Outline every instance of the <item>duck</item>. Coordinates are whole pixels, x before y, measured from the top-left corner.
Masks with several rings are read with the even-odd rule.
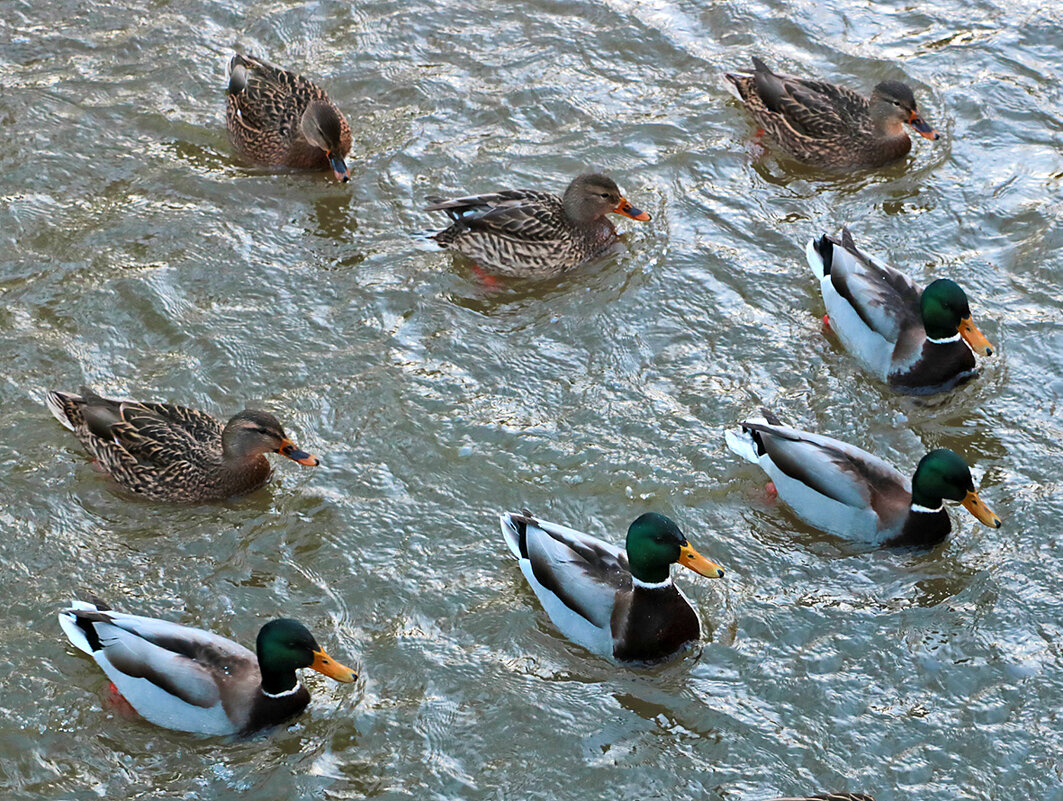
[[[726,74],[728,87],[743,104],[770,141],[789,156],[812,167],[837,170],[881,167],[906,156],[911,148],[911,140],[903,127],[906,123],[925,138],[936,140],[940,136],[919,114],[912,90],[906,83],[890,80],[878,83],[868,99],[843,86],[821,81],[776,74],[758,58],[754,58],[752,73]]]
[[[520,189],[448,199],[429,195],[426,211],[444,211],[453,222],[449,227],[431,237],[442,248],[451,249],[474,261],[481,270],[502,276],[521,278],[555,276],[601,254],[617,240],[617,231],[605,215],[612,213],[639,221],[649,221],[651,215],[632,206],[612,179],[600,174],[581,174],[571,181],[562,197],[543,191]]]
[[[675,562],[705,577],[721,578],[725,570],[696,551],[674,521],[659,513],[644,513],[629,525],[624,551],[607,542],[564,526],[539,520],[526,510],[521,513],[504,513],[499,516],[503,538],[551,620],[565,636],[590,651],[623,662],[652,663],[668,659],[701,637],[701,621],[687,597],[674,585],[669,571]]]
[[[931,548],[944,541],[951,531],[951,523],[943,501],[960,502],[979,522],[996,529],[1002,522],[978,497],[968,465],[960,455],[946,448],[932,450],[922,457],[910,481],[892,465],[866,451],[836,439],[782,425],[776,416],[768,412],[740,423],[739,429],[725,432],[726,444],[735,454],[760,466],[771,480],[778,497],[809,525],[845,539],[883,547]]]
[[[174,730],[214,736],[247,735],[279,725],[301,713],[309,704],[310,694],[297,677],[296,669],[309,668],[345,684],[357,680],[357,673],[326,654],[303,623],[286,617],[270,620],[259,629],[254,652],[236,642],[207,631],[156,618],[117,612],[95,597],[89,601],[78,600],[58,613],[59,624],[72,644],[95,660],[120,695],[142,717],[155,725]]]
[[[272,472],[266,453],[276,452],[304,466],[317,466],[320,459],[298,448],[287,436],[276,417],[264,411],[243,410],[224,423],[202,411],[171,404],[113,400],[102,397],[84,387],[79,394],[52,390],[45,397],[46,406],[62,425],[73,432],[94,461],[94,465],[126,489],[153,500],[183,503],[197,503],[220,500],[250,492],[264,485]]]
[[[947,391],[977,375],[974,352],[988,357],[994,352],[991,344],[973,322],[968,297],[962,288],[949,278],[940,278],[922,288],[901,272],[862,253],[855,244],[851,232],[843,226],[840,238],[824,234],[809,241],[805,250],[807,262],[818,279],[829,325],[845,347],[869,371],[898,393],[928,395]]]
[[[302,169],[322,169],[331,167],[337,180],[346,183],[351,178],[345,159],[351,151],[352,137],[348,122],[323,89],[308,79],[249,56],[237,53],[230,59],[226,122],[233,146],[244,157],[253,162],[273,166],[280,165]]]

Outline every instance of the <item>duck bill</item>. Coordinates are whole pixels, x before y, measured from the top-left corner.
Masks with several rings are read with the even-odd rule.
[[[976,352],[986,356],[992,355],[992,349],[991,345],[987,339],[973,323],[970,317],[962,318],[959,328],[959,332],[961,336],[972,349]]]
[[[291,440],[285,439],[277,452],[286,457],[300,464],[308,466],[318,466],[320,463],[319,459],[315,456],[298,448]]]
[[[358,675],[351,669],[338,662],[329,656],[322,650],[313,651],[314,659],[309,667],[314,670],[339,682],[348,683],[355,681]]]
[[[700,575],[711,578],[722,578],[725,571],[721,566],[701,555],[687,541],[681,548],[678,563]]]
[[[1002,524],[1000,518],[989,509],[980,499],[975,491],[970,490],[961,502],[962,506],[966,509],[978,520],[985,525],[995,528],[1000,528]]]
[[[349,181],[349,172],[344,159],[331,153],[328,153],[327,155],[337,181],[345,183]]]
[[[931,140],[937,140],[939,135],[917,112],[913,110],[910,115],[908,122],[913,128],[917,132],[924,137]]]
[[[639,221],[648,221],[652,218],[648,213],[636,208],[629,203],[626,198],[622,197],[617,207],[612,210],[613,213]]]

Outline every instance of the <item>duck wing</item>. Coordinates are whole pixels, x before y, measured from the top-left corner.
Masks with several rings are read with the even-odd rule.
[[[231,734],[240,728],[228,715],[234,708],[238,689],[242,684],[260,682],[257,660],[253,652],[232,641],[202,630],[152,618],[104,610],[93,604],[79,602],[59,614],[60,625],[73,644],[93,657],[120,692],[140,715],[155,724],[173,729],[211,734]]]
[[[870,508],[887,524],[905,518],[910,500],[910,481],[890,464],[868,452],[839,440],[758,419],[742,422],[741,428],[749,433],[757,456],[766,454],[781,472],[826,497],[855,509]]]
[[[767,109],[782,116],[790,127],[798,134],[815,139],[823,139],[843,135],[849,129],[839,111],[848,107],[852,100],[839,92],[841,88],[825,82],[809,80],[773,73],[760,59],[754,58],[753,87]],[[849,95],[855,94],[844,90]]]
[[[508,190],[503,192],[457,198],[448,200],[436,197],[427,198],[430,204],[425,211],[444,211],[454,222],[453,228],[484,232],[501,236],[529,241],[555,241],[565,221],[561,199],[554,194],[530,190]]]
[[[326,93],[313,82],[297,74],[279,68],[257,59],[236,53],[230,61],[229,95],[239,110],[238,124],[261,133],[277,136],[280,141],[285,141],[295,135],[303,111],[312,99],[328,100]]]
[[[107,421],[105,428],[100,415],[88,428],[96,438],[94,454],[107,466],[100,454],[107,453],[124,465],[136,464],[142,467],[165,468],[182,462],[190,466],[216,461],[221,451],[221,424],[209,415],[199,411],[166,404],[121,402],[114,411],[119,415],[117,419]]]
[[[922,328],[920,309],[921,288],[903,273],[881,262],[870,258],[858,250],[848,229],[843,228],[841,238],[825,237],[833,246],[828,269],[832,286],[843,299],[848,302],[866,325],[891,343],[897,343],[907,331]]]
[[[522,571],[552,620],[567,637],[595,652],[611,657],[613,650],[611,620],[617,592],[631,589],[631,578],[626,556],[622,550],[598,539],[564,526],[537,520],[529,514],[508,513],[500,516],[503,535],[510,549],[519,558]]]

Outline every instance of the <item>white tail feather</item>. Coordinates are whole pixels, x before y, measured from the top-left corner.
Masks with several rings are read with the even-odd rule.
[[[737,455],[753,463],[759,463],[758,449],[751,432],[740,427],[725,431],[725,439],[729,449]],[[746,422],[760,424],[767,424],[767,420],[761,416],[749,418]]]
[[[810,239],[805,249],[806,259],[809,266],[818,279],[822,279],[825,274],[825,264],[823,259],[815,248],[815,238]]]
[[[97,607],[91,603],[80,601],[73,601],[69,608],[58,614],[59,624],[73,645],[87,654],[92,654],[92,649],[83,630],[77,625],[75,617],[71,612],[75,610],[96,611]]]
[[[68,430],[73,431],[74,427],[65,413],[61,399],[79,396],[53,391],[49,391],[45,397],[45,404],[53,416]]]
[[[512,513],[503,513],[499,515],[500,525],[503,537],[509,549],[514,555],[518,559],[522,558],[519,546],[519,534],[517,526],[512,519]]]

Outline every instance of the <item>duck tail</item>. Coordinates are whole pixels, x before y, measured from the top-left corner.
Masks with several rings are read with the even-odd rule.
[[[816,277],[821,280],[830,274],[833,255],[834,244],[826,233],[819,237],[810,239],[805,248],[806,261]]]
[[[52,390],[45,395],[45,405],[53,416],[66,428],[71,431],[76,430],[67,408],[73,405],[79,403],[83,400],[81,396],[73,393],[66,393]]]
[[[500,524],[503,537],[514,556],[519,559],[527,558],[527,548],[526,541],[527,527],[529,523],[536,525],[536,520],[526,508],[520,513],[504,513],[499,516]]]
[[[725,433],[725,440],[728,447],[731,451],[740,457],[754,463],[758,462],[756,444],[752,436],[752,432],[742,427],[735,429],[728,429]]]
[[[89,622],[82,622],[78,616],[78,612],[92,612],[105,611],[109,608],[104,604],[98,605],[92,602],[76,600],[72,602],[70,607],[61,611],[58,615],[60,626],[72,644],[80,650],[91,655],[98,647],[98,639]],[[96,640],[97,648],[93,647],[92,640]]]
[[[779,426],[782,422],[769,410],[763,407],[761,416],[750,418],[742,423],[737,429],[730,429],[725,432],[725,440],[730,450],[739,456],[753,463],[759,463],[759,459],[762,449],[757,439],[757,433],[748,424]]]

